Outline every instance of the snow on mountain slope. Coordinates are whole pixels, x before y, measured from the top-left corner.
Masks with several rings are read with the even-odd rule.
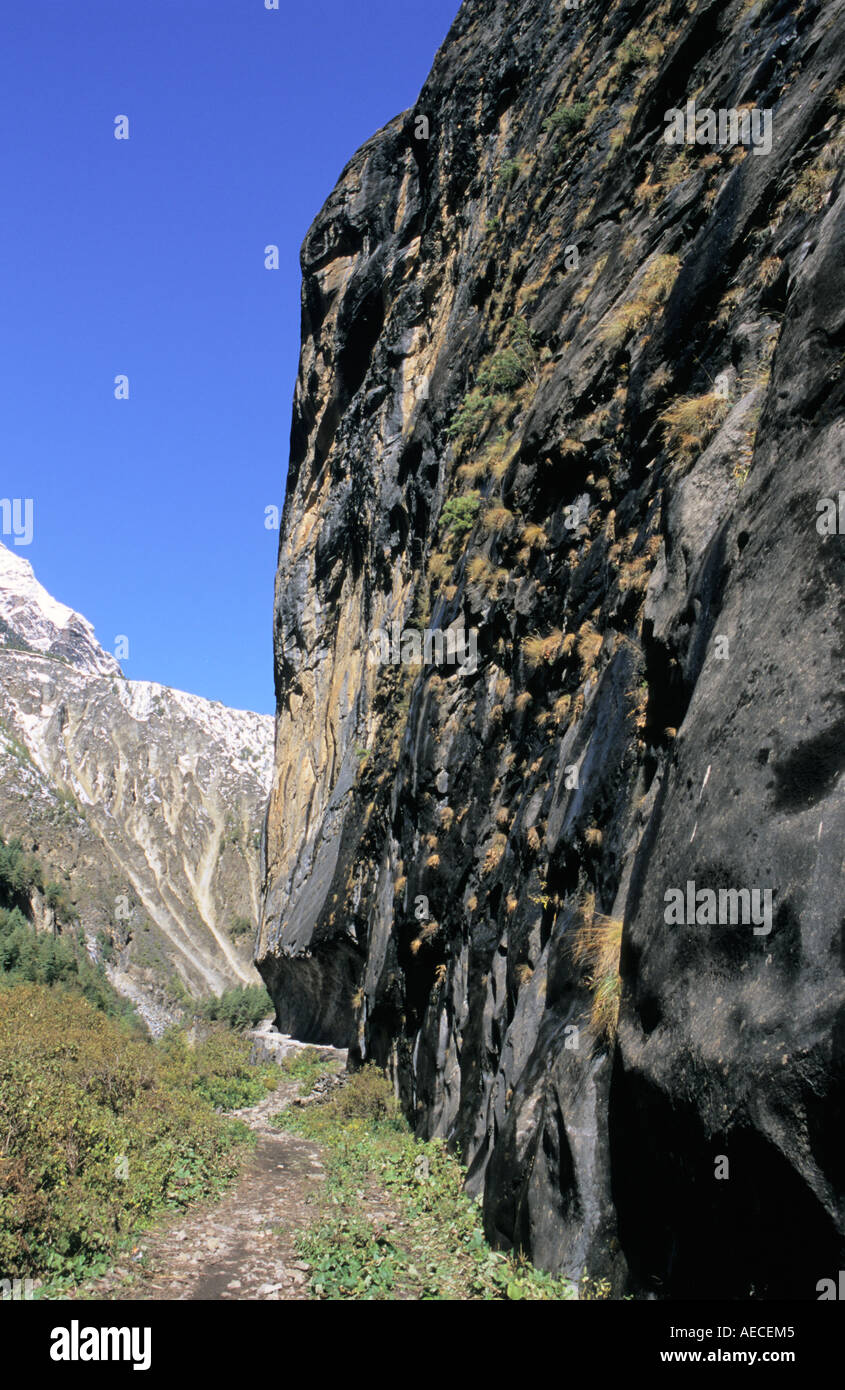
[[[101,649],[87,620],[53,598],[36,579],[29,562],[0,545],[0,833],[20,836],[67,883],[92,949],[113,955],[115,977],[157,1017],[185,990],[194,995],[217,993],[233,984],[258,983],[250,957],[259,903],[261,830],[272,770],[273,720],[151,682],[126,680],[115,660]]]
[[[67,660],[80,670],[99,675],[121,675],[117,660],[101,648],[95,637],[93,627],[84,617],[52,597],[36,578],[30,562],[21,555],[0,544],[0,619],[21,641],[34,650]],[[8,634],[0,632],[0,645]]]

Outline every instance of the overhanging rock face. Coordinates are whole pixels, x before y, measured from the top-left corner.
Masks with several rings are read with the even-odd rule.
[[[276,762],[266,834],[266,896],[257,959],[285,1030],[388,1067],[416,1130],[459,1145],[494,1239],[523,1247],[543,1266],[641,1295],[809,1298],[842,1266],[843,808],[843,538],[835,502],[845,485],[843,371],[843,6],[655,6],[467,0],[413,109],[376,134],[350,162],[303,245],[303,337],[276,589]],[[694,93],[697,110],[770,112],[771,146],[665,143],[666,112],[685,111]],[[393,628],[472,634],[478,664],[403,660]]]

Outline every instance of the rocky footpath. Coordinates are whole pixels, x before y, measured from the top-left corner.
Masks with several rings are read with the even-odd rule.
[[[623,3],[618,0],[466,0],[413,110],[398,116],[353,157],[303,243],[302,344],[275,598],[276,756],[266,838],[266,889],[257,960],[285,1031],[387,1065],[417,1130],[461,1146],[493,1237],[555,1272],[608,1278],[616,1295],[808,1299],[842,1266],[843,892],[843,433],[845,56],[842,0]],[[406,632],[470,635],[478,660],[467,663],[401,639]]]
[[[155,1033],[172,1020],[181,995],[215,994],[232,985],[258,983],[250,957],[259,912],[261,831],[272,763],[272,720],[148,682],[125,680],[117,661],[100,647],[88,622],[45,592],[22,553],[0,545],[0,830],[7,840],[17,835],[63,886],[80,919],[91,954],[103,960],[118,990],[132,999]],[[35,902],[32,919],[46,930],[53,925],[44,904]]]
[[[157,1224],[108,1274],[82,1287],[83,1297],[124,1301],[302,1300],[306,1298],[309,1266],[297,1256],[295,1239],[314,1219],[314,1199],[325,1181],[325,1170],[318,1146],[274,1126],[271,1117],[296,1099],[297,1083],[287,1080],[258,1104],[231,1112],[256,1134],[256,1143],[235,1186],[218,1200],[195,1205],[175,1220],[172,1215]]]

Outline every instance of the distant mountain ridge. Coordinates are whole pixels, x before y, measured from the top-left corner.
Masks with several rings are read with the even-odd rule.
[[[68,885],[93,955],[105,954],[113,981],[157,1029],[170,1019],[183,992],[198,996],[257,981],[249,956],[258,909],[261,828],[272,770],[272,719],[150,682],[126,680],[117,661],[99,645],[88,619],[53,598],[38,581],[28,560],[0,544],[0,829],[7,838],[18,836]],[[42,913],[42,926],[50,927],[49,913]]]

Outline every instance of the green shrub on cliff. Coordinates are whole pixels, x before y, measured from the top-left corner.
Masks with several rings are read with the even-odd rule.
[[[565,135],[571,135],[581,130],[585,124],[590,108],[590,100],[583,100],[572,105],[560,107],[544,120],[542,124],[542,129],[547,132],[553,132]]]
[[[479,369],[478,384],[484,390],[494,394],[508,394],[518,388],[528,375],[528,366],[515,347],[510,346],[495,354]]]
[[[503,162],[499,169],[497,181],[497,186],[506,190],[511,188],[518,178],[522,168],[522,164],[519,158],[512,158]]]
[[[441,513],[441,525],[448,534],[459,541],[472,530],[480,507],[480,495],[476,490],[457,497],[447,499]]]
[[[447,434],[451,439],[464,440],[473,437],[481,428],[489,416],[492,399],[478,388],[475,388],[468,393],[447,429]]]
[[[33,857],[25,854],[20,840],[14,839],[7,843],[0,836],[0,905],[26,907],[33,889],[44,890],[43,874],[39,861]]]

